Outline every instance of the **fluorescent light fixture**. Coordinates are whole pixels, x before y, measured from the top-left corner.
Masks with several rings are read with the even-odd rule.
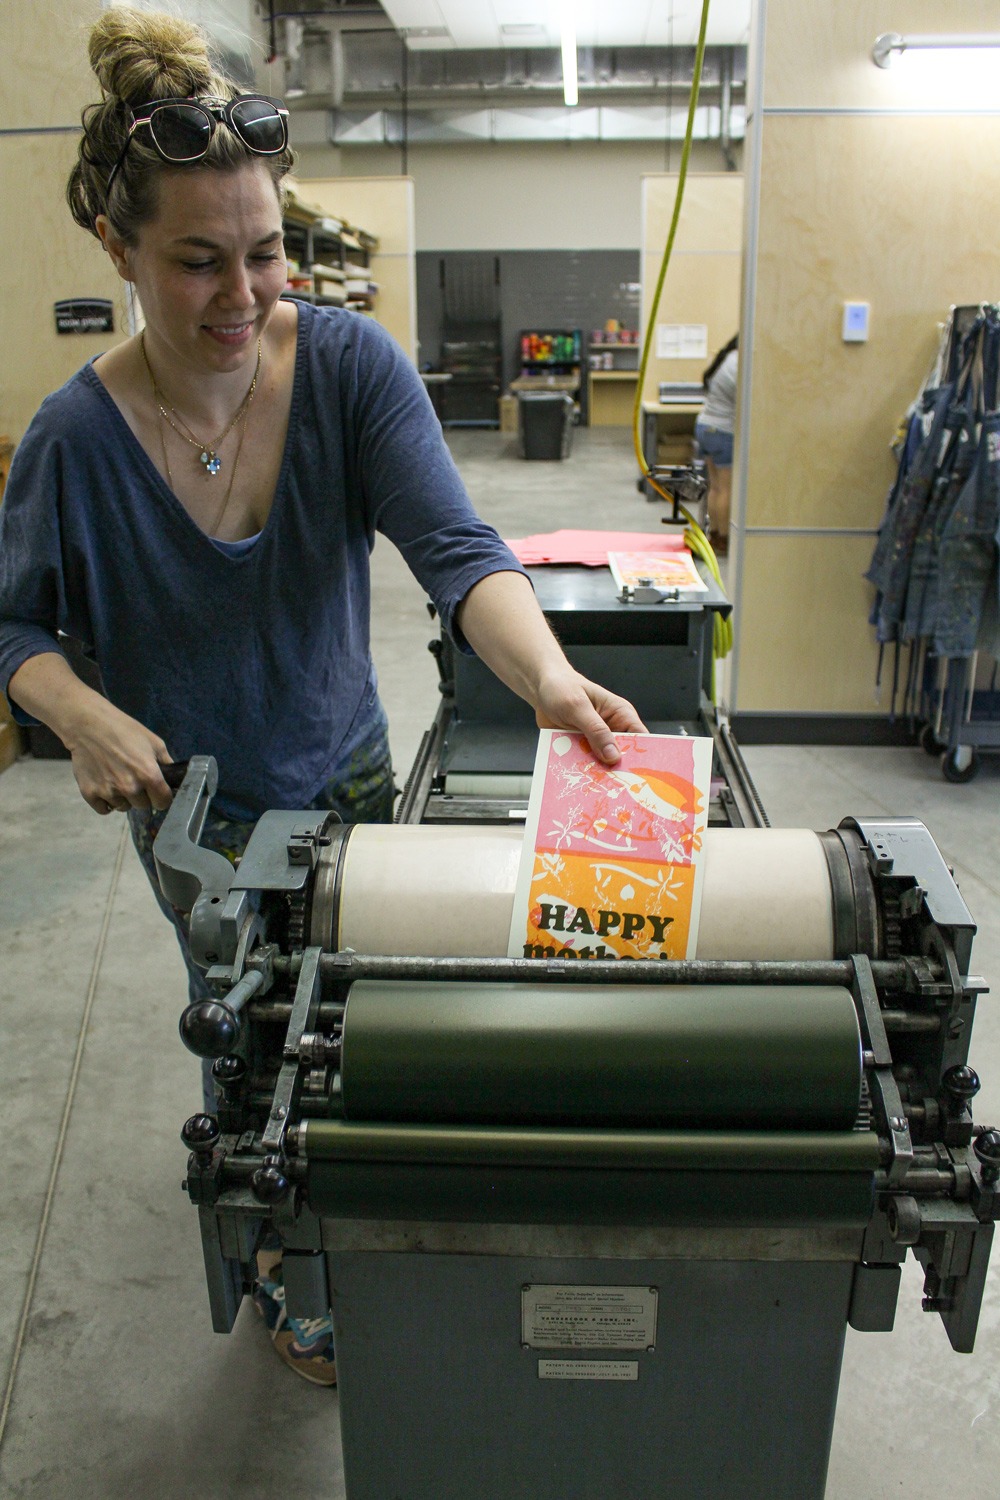
[[[565,106],[572,107],[577,106],[579,100],[576,22],[576,0],[560,0],[560,21],[564,98]]]
[[[970,49],[976,50],[1000,48],[1000,34],[918,35],[906,36],[891,32],[880,35],[875,42],[872,55],[874,61],[879,67],[888,68],[906,53],[918,51],[947,52]]]

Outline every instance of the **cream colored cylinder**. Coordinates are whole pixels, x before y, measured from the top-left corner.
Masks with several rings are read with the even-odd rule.
[[[360,825],[354,830],[346,850],[342,888],[339,944],[361,953],[450,956],[505,956],[524,831],[519,827]],[[819,836],[808,830],[758,829],[711,829],[707,831],[697,957],[709,959],[830,959],[834,951],[831,887]]]
[[[831,887],[825,854],[817,834],[811,830],[769,829],[710,829],[706,831],[704,880],[696,957],[706,959],[831,959],[834,955],[833,911]]]
[[[448,956],[501,956],[506,954],[524,826],[358,825],[351,835],[344,858],[340,915],[340,945],[364,953]]]

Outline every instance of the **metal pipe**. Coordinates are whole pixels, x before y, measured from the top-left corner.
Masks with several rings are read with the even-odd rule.
[[[732,52],[726,51],[721,58],[720,145],[727,171],[736,171],[736,163],[731,150],[732,75],[733,71]]]
[[[887,1172],[881,1169],[875,1173],[875,1192],[888,1191],[910,1193],[926,1196],[949,1196],[958,1200],[968,1196],[967,1191],[961,1190],[954,1173],[946,1169],[917,1167],[910,1169],[900,1181],[890,1185]]]
[[[249,970],[223,998],[220,1003],[224,1004],[234,1015],[238,1014],[243,1007],[261,987],[264,981],[264,974],[258,970]]]
[[[512,983],[518,981],[597,984],[635,983],[645,985],[712,984],[793,984],[840,985],[851,987],[854,971],[850,960],[691,960],[687,961],[528,959],[487,957],[473,958],[326,953],[320,957],[320,975],[324,986],[363,979],[418,980]],[[911,975],[904,959],[872,962],[873,976],[878,987],[894,991],[905,990]],[[298,957],[275,959],[275,973],[294,977],[302,960]]]
[[[886,1031],[899,1034],[936,1033],[942,1028],[940,1015],[933,1013],[908,1011],[900,1009],[887,1009],[882,1011],[882,1020]]]
[[[252,1004],[247,1011],[251,1020],[258,1023],[287,1025],[291,1017],[292,1001],[266,1000]],[[327,1029],[342,1022],[345,1009],[343,1002],[328,1002],[320,1004],[317,1014],[317,1029]]]
[[[881,1012],[887,1033],[929,1033],[941,1030],[939,1016],[920,1013],[894,1010]],[[252,1022],[262,1024],[287,1025],[291,1017],[292,1001],[269,999],[253,1003],[248,1009],[248,1014]],[[329,1029],[343,1022],[345,1010],[344,1002],[323,1001],[317,1011],[317,1029]]]

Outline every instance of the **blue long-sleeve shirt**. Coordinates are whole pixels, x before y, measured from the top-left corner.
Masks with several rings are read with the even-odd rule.
[[[287,440],[271,512],[257,542],[240,556],[227,556],[199,529],[156,470],[90,364],[44,402],[15,454],[0,515],[0,690],[30,656],[58,649],[56,630],[81,642],[97,661],[109,700],[163,738],[175,759],[206,752],[218,759],[221,792],[249,809],[305,806],[326,783],[344,754],[380,716],[369,647],[370,553],[377,530],[393,540],[450,629],[456,608],[474,584],[495,571],[523,571],[495,531],[475,516],[418,374],[386,332],[366,317],[300,305],[296,365]]]

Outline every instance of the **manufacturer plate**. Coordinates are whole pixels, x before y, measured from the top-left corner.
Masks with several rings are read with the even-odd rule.
[[[538,1364],[538,1379],[560,1380],[638,1381],[638,1361],[609,1360],[571,1360],[539,1359]]]
[[[536,1349],[609,1349],[650,1350],[655,1344],[658,1296],[656,1288],[645,1286],[599,1286],[530,1284],[522,1287],[522,1345]]]

